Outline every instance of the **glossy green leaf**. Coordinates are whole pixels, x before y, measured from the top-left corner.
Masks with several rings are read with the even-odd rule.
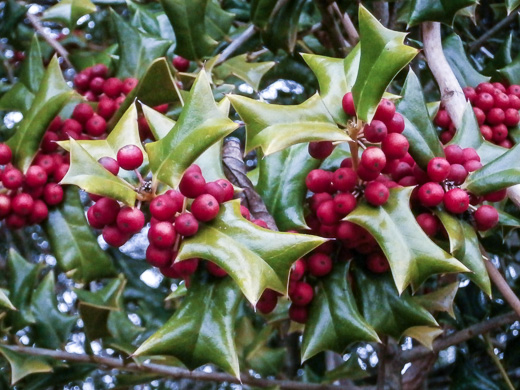
[[[406,292],[399,294],[389,274],[376,275],[357,269],[354,272],[356,284],[356,296],[360,299],[363,315],[366,321],[377,331],[379,335],[389,335],[399,340],[404,333],[409,327],[419,326],[429,326],[434,327],[438,325],[433,316],[424,308],[414,301],[412,297]]]
[[[272,61],[264,62],[248,62],[248,54],[243,54],[227,60],[217,67],[214,72],[219,78],[224,79],[232,75],[242,80],[251,86],[256,91],[258,91],[261,79],[276,63]]]
[[[403,334],[403,336],[411,337],[418,341],[422,344],[428,349],[433,350],[433,341],[439,336],[445,332],[438,327],[422,326],[415,326],[407,329]]]
[[[439,247],[425,234],[416,221],[410,209],[409,200],[413,187],[390,189],[390,197],[385,205],[378,207],[370,206],[365,202],[360,204],[346,219],[363,227],[372,234],[385,254],[389,262],[394,280],[400,294],[410,283],[415,289],[430,276],[434,274],[452,272],[468,272],[467,268],[457,260]]]
[[[283,4],[276,13],[269,18],[269,21],[262,32],[262,39],[266,47],[275,52],[279,49],[292,53],[295,47],[297,39],[297,34],[299,30],[299,20],[306,2],[306,0],[287,0]]]
[[[466,7],[477,4],[478,0],[412,0],[410,7],[410,14],[408,24],[410,27],[426,21],[435,21],[444,23],[451,26],[457,13]]]
[[[450,252],[467,267],[472,272],[465,275],[478,286],[489,296],[491,296],[491,284],[483,259],[478,238],[474,228],[469,223],[450,214],[444,211],[437,211],[436,214],[448,233],[450,241]]]
[[[96,11],[96,6],[89,0],[61,0],[60,2],[45,10],[42,16],[42,20],[58,22],[63,24],[72,29],[76,26],[77,22],[82,16],[90,14]]]
[[[250,8],[250,15],[251,19],[255,26],[261,29],[265,28],[267,24],[275,6],[278,0],[252,0]]]
[[[220,211],[216,218],[208,223],[200,224],[198,233],[192,237],[184,239],[179,251],[178,259],[182,260],[196,257],[209,260],[226,270],[239,286],[246,297],[252,304],[256,304],[266,287],[286,295],[290,267],[298,259],[324,242],[325,239],[309,235],[276,232],[261,228],[241,217],[239,200],[233,200],[220,205]]]
[[[505,0],[506,5],[508,14],[512,12],[514,10],[519,6],[520,6],[520,0]]]
[[[150,127],[151,132],[156,140],[160,140],[164,138],[174,127],[176,123],[174,120],[144,104],[140,104],[145,118]]]
[[[480,195],[506,188],[520,183],[520,166],[518,163],[520,160],[520,145],[514,147],[476,171],[471,173],[462,187],[477,195]]]
[[[286,350],[282,347],[276,348],[270,347],[270,341],[274,338],[273,335],[276,331],[272,325],[264,326],[259,332],[252,328],[250,320],[246,317],[242,317],[240,325],[244,324],[245,320],[249,320],[249,325],[251,326],[250,333],[245,335],[251,337],[253,340],[240,340],[245,334],[236,332],[235,342],[239,348],[241,341],[244,342],[250,341],[245,348],[243,359],[248,367],[264,376],[275,375],[280,371],[280,367],[283,366],[286,355]]]
[[[440,288],[428,294],[417,296],[416,295],[413,299],[423,307],[431,312],[447,312],[451,317],[455,319],[455,315],[453,307],[454,300],[459,287],[459,282],[455,282]]]
[[[401,113],[405,120],[405,129],[403,133],[410,142],[410,153],[421,167],[425,169],[429,161],[435,157],[444,156],[443,149],[429,115],[420,83],[414,72],[410,69],[401,93],[402,98],[397,105],[397,111]]]
[[[59,184],[72,184],[77,186],[90,193],[113,198],[122,202],[128,205],[133,206],[137,197],[137,193],[131,185],[122,179],[112,174],[100,164],[76,141],[71,139],[69,144],[70,150],[70,167],[67,173]]]
[[[12,303],[4,291],[0,289],[0,306],[6,308],[10,310],[16,310],[15,306]]]
[[[465,52],[461,38],[457,34],[452,34],[443,41],[443,50],[446,58],[457,79],[462,87],[470,86],[474,87],[478,85],[479,83],[488,81],[489,77],[484,76],[477,71],[469,60]]]
[[[134,355],[163,355],[174,356],[180,360],[190,369],[194,369],[204,364],[213,363],[236,377],[240,375],[238,358],[235,347],[234,338],[234,329],[236,313],[241,299],[240,292],[231,279],[227,278],[205,285],[200,283],[196,278],[181,306],[169,320],[137,349]]]
[[[359,11],[359,29],[361,50],[358,74],[352,91],[358,118],[370,123],[385,90],[393,79],[418,53],[417,49],[404,45],[405,33],[393,31],[386,28],[360,4]]]
[[[246,141],[245,152],[247,153],[259,146],[266,156],[279,151],[292,145],[305,142],[326,140],[347,142],[351,138],[342,130],[337,127],[332,117],[317,94],[299,105],[291,106],[264,103],[238,95],[229,95],[231,103],[246,125]]]
[[[5,94],[3,94],[0,99],[0,109],[7,111],[19,111],[25,113],[30,107],[34,98],[34,94],[30,92],[24,84],[20,82],[16,82]]]
[[[328,383],[347,378],[353,380],[358,379],[362,379],[370,376],[370,372],[367,370],[362,368],[359,362],[359,359],[355,353],[348,358],[349,359],[332,370],[325,373],[325,382]]]
[[[235,15],[222,9],[221,6],[217,0],[210,0],[207,4],[206,12],[205,16],[205,27],[207,32],[213,39],[217,41],[225,39],[232,25]]]
[[[520,75],[519,77],[520,69],[520,55],[511,60],[508,64],[497,71],[501,76],[508,80],[510,84],[516,84],[520,83]]]
[[[35,356],[28,356],[24,354],[16,352],[4,346],[0,346],[0,354],[9,362],[11,369],[11,384],[13,385],[25,377],[32,374],[39,373],[52,372],[53,368],[44,358]]]
[[[218,107],[214,100],[206,73],[202,70],[199,74],[191,90],[190,95],[183,108],[181,115],[173,128],[165,137],[158,141],[146,144],[146,149],[150,158],[150,167],[154,175],[154,179],[163,182],[173,188],[177,186],[185,170],[206,150],[236,129],[238,125],[229,119]]]
[[[161,3],[175,32],[177,40],[176,53],[181,56],[190,60],[198,60],[211,54],[217,43],[214,39],[209,36],[206,30],[206,9],[208,0],[161,0]]]
[[[38,346],[54,349],[61,348],[68,339],[73,326],[77,322],[77,317],[64,314],[59,311],[57,307],[58,303],[55,288],[54,272],[50,271],[42,280],[33,294],[31,304],[35,319],[34,329]]]
[[[170,46],[171,42],[167,40],[158,39],[158,38],[144,33],[128,24],[125,20],[114,11],[111,11],[112,22],[116,33],[116,37],[119,44],[120,56],[117,69],[115,76],[120,78],[133,77],[139,78],[156,58],[162,57]]]
[[[258,166],[259,170],[259,178],[256,190],[263,200],[269,212],[274,217],[279,230],[308,229],[304,216],[304,202],[307,191],[305,180],[306,176],[311,170],[319,167],[320,161],[309,156],[308,149],[308,144],[297,144],[259,160]]]
[[[340,59],[310,54],[302,54],[302,56],[317,78],[319,83],[320,89],[319,93],[326,107],[337,123],[344,125],[347,123],[347,116],[342,107],[342,98],[346,93],[351,91],[357,76],[360,57],[360,45],[357,45],[349,54],[345,59]]]
[[[9,139],[7,143],[12,150],[14,163],[18,168],[25,172],[29,167],[39,148],[40,143],[48,125],[72,96],[74,92],[66,83],[61,72],[57,57],[54,55],[45,73],[38,91],[29,111],[25,114],[24,119],[20,122],[14,135]]]
[[[7,265],[9,273],[8,286],[12,303],[17,309],[17,311],[9,312],[7,318],[8,324],[16,331],[34,322],[35,320],[31,308],[31,297],[37,283],[38,275],[42,267],[39,265],[30,263],[23,258],[17,251],[11,248],[9,251]]]
[[[309,311],[309,318],[305,326],[302,344],[302,362],[323,351],[331,350],[341,354],[351,344],[357,342],[381,342],[376,332],[362,317],[357,306],[347,278],[349,263],[338,263],[327,277],[321,278],[318,284],[318,292],[311,304]]]

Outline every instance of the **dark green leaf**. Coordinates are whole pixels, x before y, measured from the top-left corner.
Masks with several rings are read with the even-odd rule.
[[[268,345],[275,331],[272,326],[264,326],[257,334],[254,329],[250,329],[252,333],[251,335],[254,339],[246,346],[244,359],[246,363],[250,368],[264,376],[277,375],[284,363],[286,352],[285,348],[272,348]],[[236,338],[235,339],[238,347],[241,340],[240,339],[243,335],[236,334]],[[241,321],[243,325],[245,321]],[[242,317],[244,320],[246,317]]]
[[[208,0],[161,0],[161,3],[174,29],[177,40],[176,53],[189,60],[197,60],[210,55],[218,43],[206,33],[206,9]]]
[[[520,83],[520,75],[519,77],[520,69],[520,55],[519,55],[512,61],[505,66],[498,70],[498,72],[500,75],[508,80],[510,84],[516,84]]]
[[[0,99],[0,109],[8,111],[19,111],[25,113],[29,109],[34,98],[34,94],[29,91],[25,85],[20,82],[16,82]]]
[[[261,79],[275,64],[273,61],[253,63],[248,62],[248,54],[243,54],[227,60],[217,67],[214,71],[218,78],[224,79],[232,75],[237,77],[249,84],[256,91],[258,91]]]
[[[115,11],[111,11],[112,20],[119,44],[120,58],[118,62],[118,67],[115,76],[120,78],[133,77],[139,78],[155,59],[164,55],[171,44],[170,41],[159,39],[144,33],[131,26],[120,16]]]
[[[289,106],[265,103],[241,96],[235,95],[229,95],[231,103],[246,125],[246,153],[258,147],[267,155],[277,152],[295,144],[313,141],[329,140],[345,142],[351,140],[346,132],[338,128],[319,96],[317,94],[301,104],[296,106]]]
[[[349,268],[349,263],[338,263],[327,277],[320,279],[318,286],[318,292],[311,304],[309,311],[309,317],[304,330],[302,345],[302,362],[307,360],[318,353],[327,350],[331,350],[341,354],[351,344],[357,342],[381,342],[376,332],[362,317],[357,307],[355,299],[347,280],[347,275]]]
[[[346,219],[363,227],[369,231],[376,240],[388,259],[398,292],[402,293],[410,283],[415,289],[430,276],[434,274],[452,272],[469,272],[466,267],[435,244],[424,232],[417,223],[410,209],[409,200],[413,187],[390,189],[390,197],[385,205],[378,207],[371,206],[366,203],[361,203]]]
[[[3,290],[0,290],[0,306],[6,308],[10,310],[16,310],[16,309],[11,302],[6,294]]]
[[[506,5],[508,14],[512,12],[514,10],[519,6],[520,6],[520,0],[505,0]]]
[[[44,358],[35,356],[29,356],[13,351],[7,347],[4,346],[0,346],[0,352],[9,363],[11,367],[11,384],[13,385],[26,376],[36,373],[52,372],[53,368]]]
[[[165,137],[158,141],[146,144],[146,149],[150,158],[150,167],[154,175],[154,179],[169,185],[173,188],[177,186],[185,170],[206,150],[237,128],[236,124],[228,118],[227,114],[223,114],[214,100],[206,73],[202,70],[199,74],[191,90],[190,95],[175,126]]]
[[[274,217],[278,227],[282,231],[286,231],[294,229],[304,229],[308,228],[305,221],[303,208],[305,196],[307,192],[305,181],[305,177],[311,170],[319,167],[320,161],[310,157],[308,153],[308,144],[297,144],[259,160],[259,179],[256,188],[259,194],[264,201],[270,214]]]
[[[461,38],[457,34],[453,34],[443,41],[443,48],[445,56],[458,81],[462,87],[470,86],[474,87],[478,85],[479,83],[488,81],[489,78],[479,73],[474,67],[466,55]]]
[[[358,359],[356,354],[354,354],[348,358],[349,359],[332,370],[325,373],[325,382],[329,383],[346,378],[355,380],[356,379],[362,379],[371,375],[369,371],[361,367]]]
[[[10,138],[7,143],[12,148],[14,164],[20,169],[25,172],[29,167],[39,148],[40,143],[48,125],[72,96],[74,93],[66,83],[61,72],[57,57],[54,56],[48,66],[39,89],[29,111],[25,114],[24,118],[20,123],[13,137]]]
[[[72,29],[76,26],[77,21],[83,16],[92,13],[96,11],[96,6],[89,0],[63,0],[51,7],[46,9],[42,16],[42,20],[59,22]]]
[[[451,26],[457,13],[464,8],[472,5],[477,4],[478,0],[412,0],[408,25],[413,26],[425,21],[435,21],[442,22]]]
[[[61,348],[68,338],[73,327],[77,320],[75,316],[66,315],[60,312],[57,307],[57,295],[55,289],[54,272],[50,271],[44,278],[38,286],[32,297],[32,309],[35,319],[34,329],[36,334],[36,344],[41,347],[54,349]]]
[[[20,76],[20,80],[33,95],[37,93],[45,73],[45,69],[42,60],[42,55],[37,35],[34,35],[29,50],[27,57],[23,62]]]
[[[459,282],[455,282],[440,288],[428,294],[417,296],[416,295],[413,299],[423,307],[431,312],[447,312],[451,317],[455,319],[455,314],[453,309],[453,305],[456,294],[459,286]]]
[[[236,312],[241,299],[241,295],[239,290],[230,278],[228,278],[206,285],[196,282],[189,288],[188,293],[181,306],[170,320],[138,348],[134,355],[163,355],[174,356],[180,360],[190,369],[194,369],[204,364],[213,363],[236,377],[240,375],[238,358],[234,341],[234,331]]]
[[[402,97],[397,106],[397,111],[401,113],[405,119],[405,129],[403,133],[410,142],[410,153],[421,167],[425,169],[429,161],[434,157],[445,156],[436,131],[429,116],[421,86],[417,77],[414,72],[410,69],[401,93]]]
[[[305,4],[307,0],[289,0],[284,2],[276,14],[269,19],[269,23],[265,24],[265,29],[262,33],[262,39],[265,44],[271,51],[275,52],[279,49],[292,53],[296,44],[299,27],[299,20]]]
[[[252,22],[259,28],[264,29],[267,24],[275,6],[278,0],[251,0],[250,14]]]
[[[417,54],[418,50],[404,44],[405,33],[393,31],[386,28],[361,5],[359,9],[359,27],[361,51],[358,75],[352,90],[358,118],[370,123],[385,90],[393,79]]]
[[[235,15],[232,13],[223,10],[221,6],[217,0],[210,0],[207,5],[206,12],[205,25],[207,33],[215,40],[219,41],[225,39],[232,25]]]
[[[234,200],[222,204],[219,213],[215,219],[207,223],[199,225],[199,231],[195,236],[184,239],[178,254],[180,260],[196,257],[209,260],[226,270],[239,286],[246,297],[252,304],[256,304],[266,287],[286,295],[287,289],[288,277],[291,265],[302,256],[323,243],[325,239],[309,235],[276,232],[261,228],[241,217],[239,200]]]

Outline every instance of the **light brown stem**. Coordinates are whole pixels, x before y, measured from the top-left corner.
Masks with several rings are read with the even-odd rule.
[[[513,309],[519,317],[520,315],[520,300],[513,291],[508,284],[502,275],[494,265],[489,261],[484,260],[486,268],[491,280],[502,294],[504,298]]]
[[[335,1],[332,5],[333,9],[337,15],[347,35],[347,39],[350,44],[354,46],[358,43],[359,39],[359,35],[352,21],[347,13],[342,14],[340,8]]]

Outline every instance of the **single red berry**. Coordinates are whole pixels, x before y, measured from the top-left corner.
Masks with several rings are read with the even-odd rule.
[[[148,238],[151,244],[159,248],[168,248],[172,247],[176,239],[176,232],[171,222],[156,222],[158,223],[152,224],[148,232]]]
[[[304,324],[307,322],[308,318],[308,310],[307,306],[301,306],[293,304],[292,304],[289,309],[288,313],[291,320],[299,323]]]
[[[316,193],[325,192],[329,192],[332,187],[332,179],[333,175],[331,172],[320,169],[315,169],[310,171],[306,178],[305,182],[308,189],[312,192]]]
[[[166,114],[168,110],[168,103],[166,103],[164,104],[158,105],[153,107],[154,110],[159,112],[163,114]]]
[[[434,207],[441,203],[444,197],[444,190],[440,184],[433,182],[429,182],[424,184],[420,187],[417,194],[419,200],[421,204],[427,207]]]
[[[464,161],[465,162],[472,160],[480,161],[480,157],[475,149],[468,147],[470,148],[465,148],[463,149]]]
[[[109,78],[104,82],[103,87],[103,91],[105,95],[111,98],[116,98],[121,94],[123,86],[123,82],[120,79],[116,78]]]
[[[417,216],[416,219],[418,223],[426,234],[430,237],[432,237],[436,235],[439,230],[439,222],[437,218],[431,214],[429,213],[422,213]]]
[[[37,165],[34,165],[29,167],[27,171],[26,178],[26,184],[31,187],[38,187],[42,186],[47,182],[48,176],[45,170],[41,167]]]
[[[487,114],[486,119],[489,124],[494,125],[500,124],[504,121],[505,117],[505,115],[504,111],[500,108],[499,108],[493,107],[495,108],[490,109],[488,113]]]
[[[473,87],[464,87],[463,90],[463,92],[467,100],[469,100],[473,104],[477,96],[477,93]]]
[[[90,77],[87,75],[83,73],[78,73],[74,78],[73,80],[74,84],[79,91],[84,91],[88,89],[89,87],[90,81]]]
[[[109,98],[105,97],[104,97],[100,99],[100,100],[97,107],[97,111],[98,115],[102,117],[106,120],[110,119],[114,114],[117,110],[117,107],[115,101]]]
[[[383,253],[377,252],[369,255],[366,260],[366,265],[369,271],[379,274],[387,272],[390,268],[390,266],[387,259]]]
[[[320,204],[316,212],[317,217],[322,224],[328,225],[332,225],[336,223],[340,217],[335,211],[335,204],[333,200],[329,200]]]
[[[516,95],[510,94],[508,96],[510,104],[510,108],[512,108],[516,110],[520,110],[520,97]]]
[[[94,114],[94,110],[90,104],[85,103],[81,103],[76,105],[74,109],[71,117],[81,123],[86,123]]]
[[[123,94],[128,95],[138,84],[138,79],[129,77],[129,78],[124,79],[123,82],[121,90]]]
[[[100,199],[91,207],[92,211],[93,220],[94,224],[99,225],[108,225],[115,224],[120,208],[119,204],[115,199],[104,197]]]
[[[380,206],[386,203],[389,197],[389,191],[387,187],[383,183],[377,182],[371,182],[366,186],[364,194],[367,202],[374,206]]]
[[[41,200],[38,199],[34,201],[34,205],[31,214],[29,215],[28,222],[31,224],[39,224],[45,220],[48,216],[48,208],[46,204]]]
[[[232,183],[225,179],[219,179],[215,182],[224,189],[224,197],[223,202],[229,201],[229,200],[233,199],[234,193],[234,189]]]
[[[62,202],[64,194],[62,186],[57,184],[52,183],[48,183],[44,188],[43,195],[44,200],[46,204],[50,206],[55,205],[56,205]]]
[[[83,95],[85,99],[86,100],[90,102],[96,102],[97,100],[97,96],[93,91],[89,90],[85,92],[84,91]]]
[[[189,69],[190,63],[190,61],[180,56],[177,56],[173,58],[172,63],[176,70],[178,70],[180,72],[185,72]]]
[[[329,238],[336,238],[337,230],[337,223],[335,223],[331,225],[321,224],[318,229],[318,235],[322,237]]]
[[[57,150],[59,145],[55,142],[59,140],[59,139],[58,135],[56,133],[47,131],[44,135],[42,139],[41,147],[42,151],[46,153],[50,153],[55,151]]]
[[[507,93],[515,95],[520,97],[520,85],[512,84],[507,89]]]
[[[305,274],[306,270],[306,264],[304,260],[303,259],[299,259],[292,265],[291,269],[290,278],[291,281],[297,281],[302,279]]]
[[[216,264],[210,261],[206,262],[206,268],[208,272],[212,275],[216,277],[221,278],[225,277],[227,274],[227,273],[224,269],[220,267]]]
[[[512,141],[506,138],[498,143],[498,145],[504,148],[511,149],[514,145]]]
[[[32,211],[34,206],[34,200],[29,194],[25,193],[20,193],[15,195],[11,203],[12,211],[21,216],[25,216],[30,215]]]
[[[268,225],[267,224],[264,220],[260,219],[252,219],[251,222],[256,225],[260,227],[265,229],[269,229]]]
[[[484,195],[484,199],[487,201],[492,202],[498,202],[504,200],[507,195],[507,189],[503,188],[505,189],[500,190]]]
[[[399,159],[404,157],[408,151],[409,147],[409,143],[406,137],[401,134],[397,133],[391,133],[381,142],[381,147],[383,151],[388,159]]]
[[[95,229],[102,229],[105,225],[105,224],[97,220],[94,207],[90,207],[87,211],[87,220],[91,227]]]
[[[343,96],[342,101],[342,107],[345,113],[350,116],[355,116],[356,112],[354,104],[353,96],[351,92],[348,92]]]
[[[463,164],[465,161],[463,152],[462,147],[461,149],[459,145],[451,144],[453,145],[448,145],[444,147],[444,151],[446,158],[447,161],[451,164]]]
[[[330,256],[320,253],[316,253],[307,258],[307,263],[310,274],[317,277],[321,277],[326,275],[330,273],[333,266],[333,262]]]
[[[508,131],[507,126],[502,123],[492,127],[492,133],[493,135],[492,140],[498,143],[502,141],[507,138],[508,135]]]
[[[352,191],[355,187],[357,183],[357,175],[355,171],[351,168],[344,167],[346,168],[340,168],[336,170],[333,174],[332,181],[332,185],[334,190],[342,192],[347,192]]]
[[[256,305],[256,307],[260,312],[264,314],[268,314],[272,312],[275,308],[277,304],[278,294],[273,290],[269,289],[265,289]]]
[[[212,195],[208,194],[202,194],[195,198],[191,206],[191,211],[194,217],[199,221],[206,222],[214,219],[217,215],[219,211],[219,202]]]
[[[486,115],[484,111],[478,107],[473,107],[473,110],[476,118],[479,125],[483,125],[486,119]]]
[[[415,186],[418,184],[417,179],[413,176],[405,176],[399,180],[397,184],[400,186]],[[395,188],[393,182],[387,182],[386,184],[385,182],[386,187],[390,189],[391,188]],[[389,187],[389,183],[391,183],[390,185]]]
[[[105,119],[102,116],[95,114],[86,122],[85,127],[85,129],[86,133],[93,137],[98,137],[102,135],[106,132],[107,128],[107,124]]]
[[[124,233],[134,234],[139,232],[144,227],[145,223],[145,217],[142,211],[136,208],[125,206],[119,212],[116,219],[116,223],[119,229]]]
[[[251,215],[249,209],[246,207],[242,205],[240,207],[240,212],[243,217],[248,220],[252,219],[251,218]]]
[[[114,175],[117,176],[119,172],[120,166],[119,168],[119,163],[114,159],[110,157],[106,156],[99,159],[98,162],[99,163],[107,170]]]
[[[91,71],[92,77],[97,77],[106,78],[108,74],[108,68],[106,65],[102,64],[97,64],[91,67]]]
[[[165,268],[171,266],[172,256],[172,252],[171,248],[159,248],[153,245],[149,245],[146,251],[146,258],[147,262],[153,266],[160,268]]]
[[[439,109],[434,119],[434,124],[444,129],[449,129],[450,126],[452,122],[450,117],[447,111],[443,109]]]
[[[173,263],[172,266],[174,268],[178,275],[179,275],[184,279],[188,278],[190,276],[195,273],[198,267],[199,259],[197,258],[191,258],[186,260],[178,261]]]
[[[382,141],[387,136],[388,132],[387,127],[384,122],[378,120],[373,120],[369,125],[364,126],[364,135],[368,142],[374,143],[378,143]]]
[[[7,144],[0,143],[0,165],[6,165],[10,163],[12,159],[12,152],[10,148]]]
[[[305,282],[298,281],[295,284],[294,290],[289,295],[290,299],[295,305],[304,306],[309,304],[312,300],[314,296],[314,291],[311,285]]]
[[[384,168],[386,164],[386,157],[384,152],[380,148],[374,147],[369,147],[363,151],[360,162],[366,169],[374,171],[381,172]]]
[[[225,191],[218,183],[214,182],[210,182],[205,184],[204,191],[205,194],[209,194],[211,195],[216,199],[219,204],[224,202],[225,196]]]
[[[468,172],[464,166],[460,164],[452,164],[450,167],[450,171],[447,178],[449,181],[453,181],[455,185],[460,185],[464,182],[468,175]]]
[[[160,272],[166,277],[174,279],[180,279],[181,277],[177,272],[170,260],[170,263],[163,267],[160,267]],[[176,253],[174,253],[172,258],[176,258]],[[167,252],[170,253],[170,251]]]
[[[483,82],[479,84],[478,84],[476,88],[476,92],[480,94],[485,92],[490,94],[494,93],[495,88],[491,83],[487,82]]]
[[[497,90],[503,93],[505,93],[507,90],[505,86],[500,82],[493,82],[492,84],[495,89],[495,91]]]
[[[477,229],[480,231],[488,230],[492,228],[498,223],[499,219],[499,215],[497,210],[493,206],[487,205],[483,205],[476,210],[474,214],[475,221],[477,225]]]
[[[359,178],[363,181],[371,181],[375,180],[380,176],[380,172],[367,169],[364,165],[360,164],[359,165],[357,170],[357,174]]]
[[[122,232],[116,225],[108,225],[103,228],[102,233],[103,238],[108,245],[115,247],[119,247],[123,245],[127,242],[130,237],[127,233]]]
[[[204,193],[204,190],[206,182],[202,174],[195,170],[185,172],[181,179],[179,186],[180,192],[185,196],[189,198],[195,198],[200,195]]]
[[[493,139],[493,132],[492,128],[487,125],[481,125],[480,127],[480,131],[485,140],[490,141]]]
[[[173,202],[175,213],[179,212],[180,213],[182,211],[185,198],[179,191],[175,190],[168,190],[165,194],[173,200]]]
[[[308,147],[308,151],[309,153],[313,158],[322,160],[326,158],[331,154],[334,149],[334,144],[330,141],[321,141],[317,142],[310,142]]]
[[[503,110],[505,110],[510,107],[510,104],[508,95],[502,92],[501,92],[494,94],[494,107],[499,108]]]
[[[405,127],[405,122],[404,118],[401,114],[396,112],[392,118],[391,120],[386,122],[388,133],[401,133],[404,131]]]
[[[391,172],[391,176],[394,181],[398,181],[405,177],[413,175],[413,168],[407,163],[403,161],[399,161],[395,166]]]
[[[464,167],[467,172],[472,172],[477,170],[481,168],[482,166],[481,162],[474,160],[470,160],[464,163]]]
[[[459,214],[464,212],[468,209],[469,205],[469,197],[466,192],[459,188],[455,188],[448,191],[444,196],[444,205],[447,211],[455,214]]]
[[[494,99],[491,93],[483,92],[478,94],[476,99],[475,100],[475,105],[482,110],[486,112],[490,110],[494,107]]]
[[[11,213],[5,220],[7,228],[11,230],[15,230],[24,227],[27,221],[26,218],[15,213]]]
[[[81,123],[74,119],[66,119],[63,123],[62,129],[62,133],[66,135],[77,134],[81,133],[83,129],[83,125]]]
[[[427,167],[427,171],[428,175],[432,181],[439,182],[443,181],[448,177],[450,170],[450,164],[445,158],[439,157],[435,157],[429,161]]]
[[[89,86],[90,91],[97,95],[101,94],[103,92],[103,88],[105,81],[103,78],[99,77],[93,77],[95,78],[91,79]]]
[[[17,168],[12,167],[10,168],[6,168],[3,172],[1,177],[4,187],[8,189],[14,190],[22,186],[23,182],[23,174]]]
[[[198,222],[196,218],[190,213],[182,213],[176,218],[175,223],[175,229],[178,234],[188,237],[196,234],[198,230]]]
[[[382,98],[377,108],[374,117],[374,119],[382,121],[386,123],[387,122],[391,121],[395,113],[396,108],[393,102],[387,99]]]
[[[172,222],[177,212],[180,211],[178,205],[173,198],[166,194],[162,194],[153,199],[149,206],[151,215],[155,218],[160,221],[168,221]],[[181,206],[182,209],[182,203]]]
[[[504,120],[504,124],[509,127],[513,127],[517,125],[520,121],[520,115],[518,111],[518,109],[512,108],[507,108],[505,111]]]
[[[343,159],[340,164],[340,168],[351,168],[353,167],[352,158],[350,157],[346,157],[348,158]]]
[[[128,170],[133,170],[138,168],[143,162],[144,158],[143,154],[141,150],[138,146],[134,145],[126,145],[120,149],[117,153],[117,160],[121,168]]]
[[[6,216],[10,213],[11,209],[11,204],[12,202],[10,197],[4,194],[0,194],[0,219],[4,218]]]

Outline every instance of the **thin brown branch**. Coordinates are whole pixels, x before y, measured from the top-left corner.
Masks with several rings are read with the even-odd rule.
[[[505,18],[500,21],[487,31],[480,37],[469,45],[469,51],[472,52],[477,51],[486,41],[503,28],[507,26],[514,21],[515,18],[518,17],[518,11],[513,11]]]
[[[359,39],[359,35],[350,17],[346,11],[343,15],[340,9],[335,1],[332,5],[333,9],[336,13],[347,35],[347,39],[350,44],[354,46],[358,43]]]
[[[476,324],[443,338],[437,339],[433,344],[433,350],[430,350],[424,347],[417,347],[411,350],[403,351],[400,355],[401,362],[410,362],[421,358],[433,353],[436,354],[440,351],[454,345],[462,343],[474,337],[491,331],[502,326],[510,324],[520,319],[520,317],[514,311]]]
[[[334,11],[333,6],[328,4],[327,0],[314,0],[321,14],[322,18],[322,25],[326,31],[332,44],[332,48],[334,52],[337,57],[344,57],[347,53],[347,47],[346,42],[333,15]]]
[[[380,21],[383,26],[388,27],[389,21],[389,6],[388,2],[384,1],[378,1],[373,3],[374,16]]]
[[[220,64],[229,58],[235,51],[252,37],[253,37],[256,32],[255,25],[251,25],[245,30],[226,47],[222,52],[217,60],[216,65]]]
[[[518,316],[520,316],[520,300],[513,291],[510,287],[507,282],[502,275],[494,265],[488,260],[483,260],[491,280],[501,293],[510,306],[511,306]]]
[[[194,371],[190,371],[186,369],[153,363],[143,363],[139,365],[132,363],[125,364],[122,359],[92,355],[68,353],[64,351],[22,346],[4,345],[2,346],[16,352],[33,356],[41,356],[58,360],[83,363],[93,363],[111,369],[117,369],[122,371],[148,373],[156,374],[176,379],[184,378],[197,381],[216,382],[225,382],[239,384],[245,384],[258,387],[278,387],[282,389],[307,390],[336,390],[341,388],[337,386],[317,384],[286,380],[266,379],[255,378],[248,376],[243,376],[240,380],[228,374],[216,372]]]
[[[68,53],[66,49],[56,40],[46,32],[41,23],[38,17],[32,14],[27,13],[27,18],[36,31],[41,35],[44,39],[64,60],[68,67],[74,68],[68,57]]]
[[[461,126],[463,114],[466,106],[466,100],[463,91],[445,57],[442,47],[440,23],[436,22],[426,22],[422,24],[422,29],[424,48],[424,52],[430,69],[439,86],[441,94],[441,101],[448,112],[457,129]]]

